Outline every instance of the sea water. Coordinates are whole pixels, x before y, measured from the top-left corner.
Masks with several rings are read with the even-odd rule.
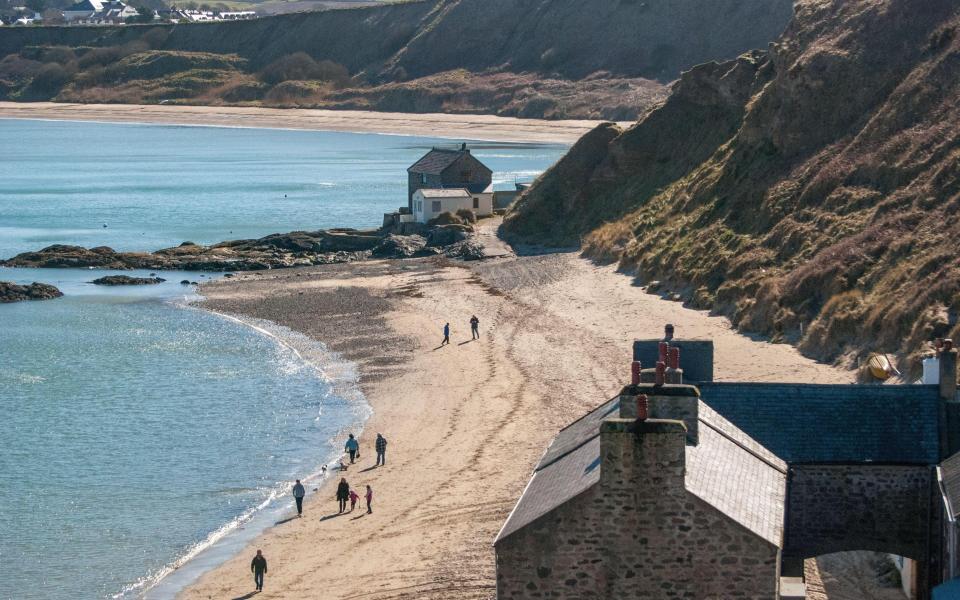
[[[452,140],[354,133],[65,122],[0,119],[0,258],[58,243],[90,247],[107,245],[119,251],[160,249],[191,241],[204,245],[230,239],[255,238],[273,233],[336,227],[379,227],[384,213],[407,205],[407,168],[434,145],[454,147]],[[474,155],[494,171],[494,184],[500,189],[512,189],[515,181],[528,181],[558,159],[566,149],[561,145],[470,143]]]
[[[204,569],[216,565],[266,527],[293,516],[289,488],[295,477],[307,480],[308,496],[319,483],[318,468],[339,454],[346,432],[359,430],[368,413],[353,367],[308,338],[268,323],[222,316],[191,307],[195,289],[178,282],[207,280],[211,274],[159,272],[168,282],[153,286],[101,287],[88,282],[116,271],[0,268],[0,281],[56,284],[66,295],[55,300],[0,305],[0,410],[3,414],[0,459],[0,599],[169,598]],[[56,243],[112,246],[119,250],[150,250],[190,240],[202,243],[296,229],[377,225],[381,213],[406,202],[405,167],[440,140],[356,134],[0,120],[0,257]],[[560,146],[476,146],[477,156],[496,170],[495,178],[506,186],[540,172],[559,156]]]

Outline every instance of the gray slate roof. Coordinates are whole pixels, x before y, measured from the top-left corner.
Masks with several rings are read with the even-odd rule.
[[[775,546],[782,547],[787,473],[787,465],[701,402],[700,409],[699,445],[687,447],[687,470],[684,484],[690,492]]]
[[[910,385],[848,385],[761,383],[704,383],[699,385],[702,400],[717,412],[776,455],[789,463],[881,463],[933,465],[939,463],[938,394],[936,386]]]
[[[409,172],[439,175],[466,152],[462,150],[451,150],[434,148],[421,158],[408,169]]]
[[[786,464],[700,401],[700,442],[697,447],[687,446],[687,472],[685,483],[688,491],[771,543],[782,546],[784,500],[786,488]],[[497,537],[498,542],[584,492],[600,481],[599,426],[604,419],[617,416],[619,409],[619,396],[608,401],[560,431],[540,461],[525,491]]]

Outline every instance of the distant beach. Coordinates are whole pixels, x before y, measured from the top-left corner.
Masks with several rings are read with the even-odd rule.
[[[371,484],[376,496],[374,512],[338,515],[332,487],[308,492],[304,518],[278,524],[252,542],[243,552],[211,571],[178,596],[189,600],[242,597],[253,590],[249,563],[256,549],[262,549],[270,562],[263,598],[489,599],[495,594],[493,539],[519,496],[536,460],[560,427],[617,393],[627,379],[632,339],[660,336],[664,322],[672,322],[684,336],[715,339],[719,380],[850,382],[853,374],[803,358],[793,346],[756,341],[735,332],[728,321],[643,292],[612,266],[596,266],[572,253],[531,257],[512,257],[468,263],[431,259],[381,261],[243,274],[202,286],[206,308],[272,321],[318,340],[359,367],[359,384],[374,411],[361,436],[362,459],[343,475],[357,490]],[[378,431],[389,439],[386,468],[374,468],[373,440]],[[480,319],[480,340],[471,342],[468,321],[474,313]],[[451,322],[452,344],[440,348],[441,327]]]
[[[488,115],[423,114],[307,109],[282,109],[251,107],[160,105],[79,104],[44,102],[22,103],[0,101],[0,118],[37,119],[118,123],[139,123],[229,127],[289,129],[405,135],[487,141],[537,143],[573,143],[600,121],[523,119]]]

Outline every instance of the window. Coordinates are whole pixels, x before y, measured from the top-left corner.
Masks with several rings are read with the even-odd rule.
[[[441,205],[441,201],[432,201],[432,212],[435,213],[440,213],[442,210]]]
[[[420,180],[421,184],[427,184],[427,175],[426,173],[422,173],[420,176]]]
[[[480,208],[479,203],[479,197],[473,197],[473,208],[476,210]]]

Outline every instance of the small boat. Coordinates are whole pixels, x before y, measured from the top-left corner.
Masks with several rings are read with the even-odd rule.
[[[876,379],[884,382],[894,375],[900,374],[885,354],[872,353],[869,357],[866,366],[871,375]]]

